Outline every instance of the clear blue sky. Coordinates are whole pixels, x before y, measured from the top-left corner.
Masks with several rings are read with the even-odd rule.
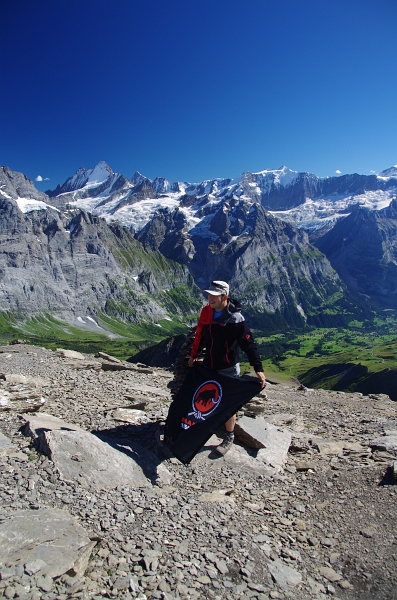
[[[38,175],[50,179],[37,184],[38,189],[54,188],[81,167],[91,168],[104,159],[114,170],[131,178],[136,169],[148,177],[164,176],[172,180],[197,181],[217,177],[234,177],[245,171],[256,171],[285,165],[294,170],[309,171],[321,176],[355,172],[370,174],[397,164],[397,0],[0,0],[1,95],[0,164],[24,173],[33,180]]]

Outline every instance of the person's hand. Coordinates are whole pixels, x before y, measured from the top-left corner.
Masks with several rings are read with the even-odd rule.
[[[189,357],[188,364],[189,367],[192,367],[194,363],[197,359],[194,357]]]
[[[266,385],[266,378],[263,372],[256,372],[257,375],[261,381],[261,390],[262,388],[263,390]]]

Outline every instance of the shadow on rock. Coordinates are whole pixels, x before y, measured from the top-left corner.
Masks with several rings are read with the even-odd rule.
[[[395,473],[393,467],[388,467],[381,480],[378,485],[381,486],[392,486],[397,485],[397,478],[395,477]]]
[[[120,426],[100,431],[91,432],[102,441],[132,459],[142,470],[145,476],[149,479],[152,484],[169,484],[171,480],[171,475],[162,463],[166,457],[160,456],[151,449],[156,450],[156,433],[159,429],[159,423],[148,423],[148,424]]]

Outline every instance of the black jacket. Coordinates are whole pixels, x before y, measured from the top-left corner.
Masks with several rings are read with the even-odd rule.
[[[213,309],[208,305],[202,309],[191,355],[195,356],[200,346],[204,345],[206,349],[205,353],[204,364],[215,371],[229,368],[240,362],[239,353],[239,348],[246,353],[250,363],[254,368],[256,372],[262,372],[263,369],[257,346],[241,312],[241,304],[235,300],[230,300],[227,306],[217,319],[213,319]]]

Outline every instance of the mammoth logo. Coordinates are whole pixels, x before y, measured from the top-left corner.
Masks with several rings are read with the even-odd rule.
[[[199,386],[192,398],[192,404],[193,412],[189,413],[189,416],[192,415],[199,420],[205,420],[217,407],[221,401],[222,397],[222,389],[219,383],[213,380],[209,380]]]
[[[197,388],[192,398],[192,405],[193,411],[188,414],[187,418],[183,416],[181,425],[183,429],[187,429],[200,421],[204,421],[220,404],[222,397],[222,386],[216,381],[212,380],[208,380]]]

